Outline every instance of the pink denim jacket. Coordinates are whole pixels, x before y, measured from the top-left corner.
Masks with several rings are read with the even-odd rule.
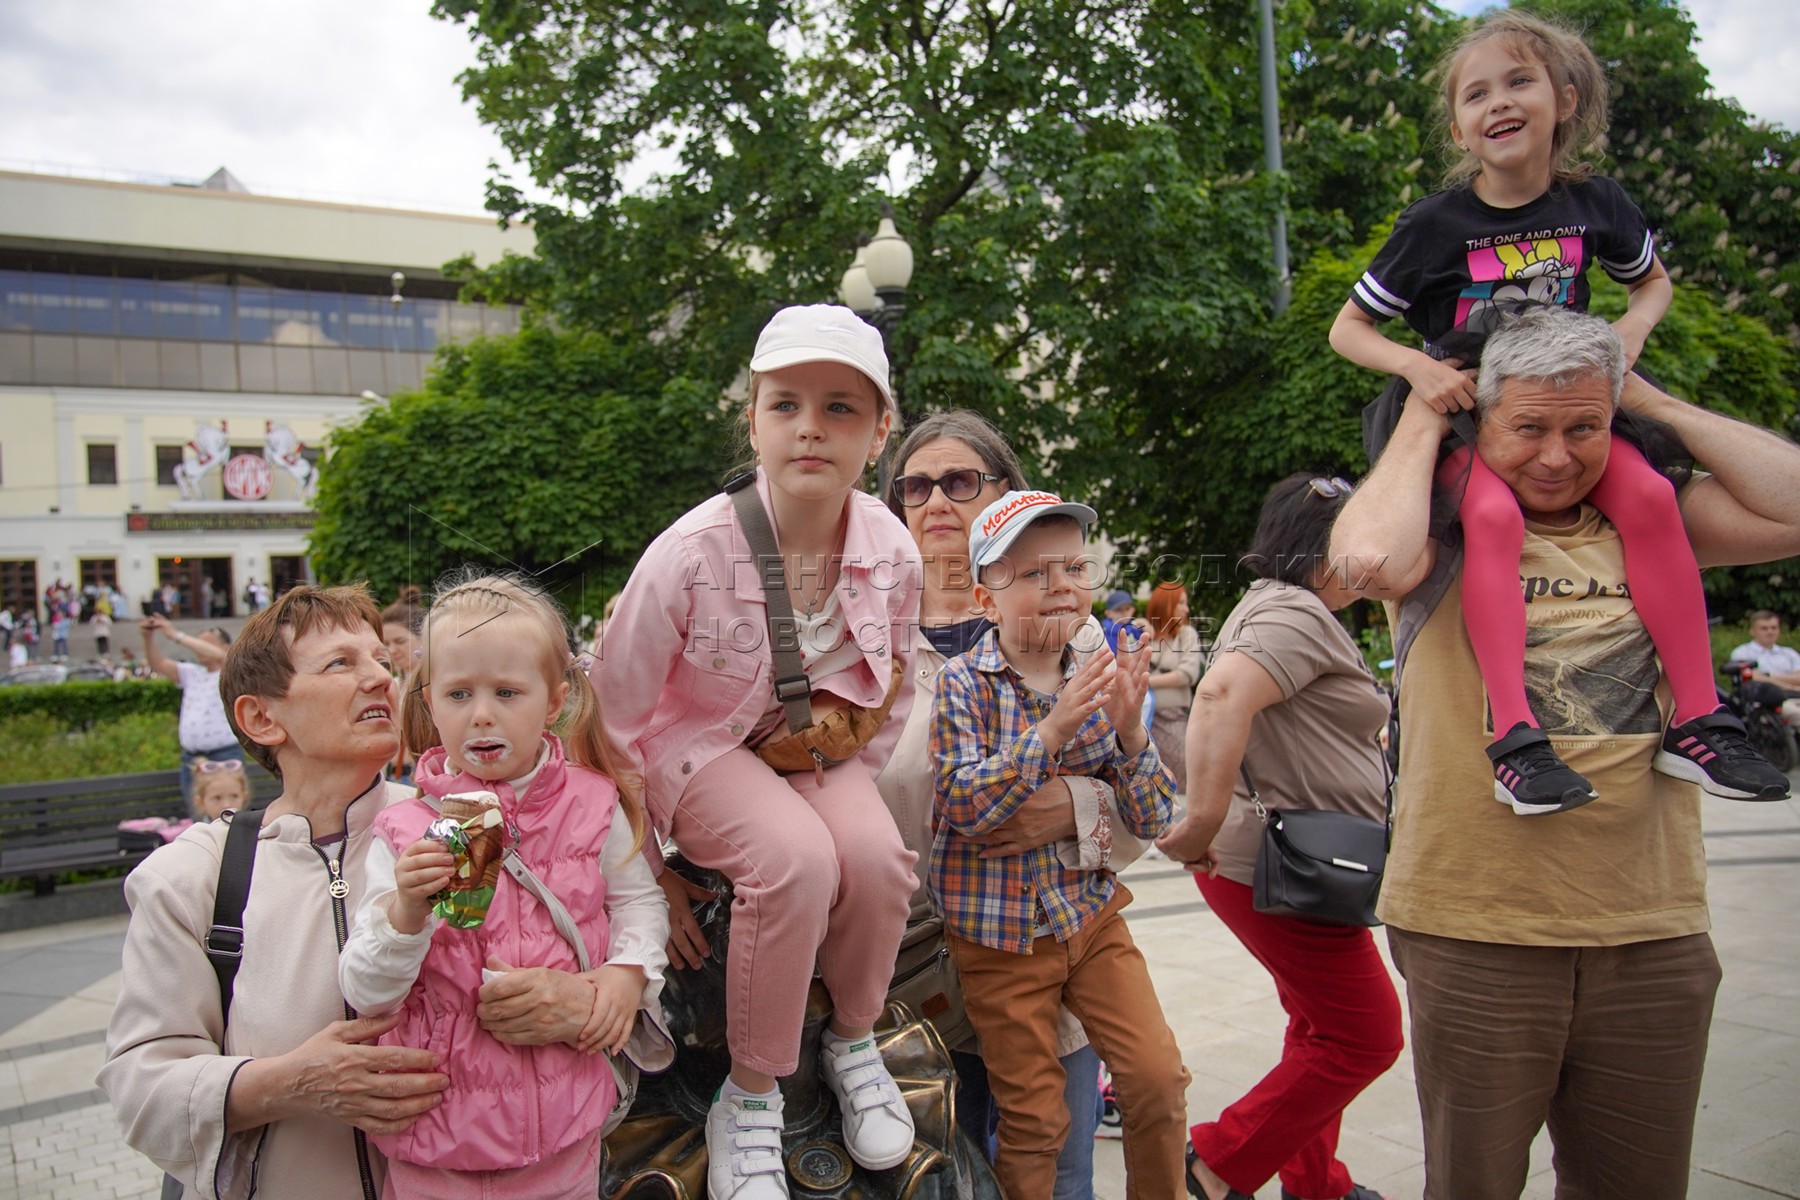
[[[646,549],[623,592],[590,672],[611,735],[644,785],[646,805],[659,833],[668,834],[672,813],[695,773],[743,741],[774,699],[765,598],[755,564],[728,497],[720,493],[687,512]],[[854,704],[877,708],[885,697],[895,657],[902,663],[901,686],[887,724],[859,757],[875,775],[891,754],[913,700],[909,662],[922,585],[922,567],[913,539],[903,524],[873,496],[852,491],[837,589],[850,635],[864,654],[856,668],[833,677],[833,691]],[[757,491],[768,504],[769,484],[759,472]]]

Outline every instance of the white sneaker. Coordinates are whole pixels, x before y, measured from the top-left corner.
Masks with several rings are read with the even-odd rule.
[[[820,1064],[824,1080],[837,1099],[842,1117],[845,1148],[856,1163],[867,1170],[884,1170],[900,1165],[910,1154],[915,1136],[912,1117],[874,1042],[871,1034],[834,1051],[829,1041],[821,1047]]]
[[[706,1140],[708,1155],[708,1194],[711,1200],[788,1200],[789,1195],[782,1153],[783,1103],[778,1093],[773,1099],[734,1097],[716,1099],[709,1109],[706,1126]]]

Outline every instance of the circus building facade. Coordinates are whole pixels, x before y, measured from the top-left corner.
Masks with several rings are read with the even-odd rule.
[[[183,617],[241,615],[265,597],[309,576],[306,545],[329,432],[395,391],[415,386],[440,343],[517,329],[516,309],[460,302],[441,265],[466,254],[480,264],[532,248],[528,229],[501,230],[491,218],[254,195],[223,170],[195,186],[0,171],[0,605],[20,612],[58,583],[122,593],[132,616],[160,595]]]

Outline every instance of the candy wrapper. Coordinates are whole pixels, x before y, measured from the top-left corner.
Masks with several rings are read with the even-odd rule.
[[[505,830],[497,796],[487,791],[444,796],[439,818],[429,824],[423,836],[444,842],[457,860],[450,883],[433,898],[433,913],[456,928],[473,929],[481,926],[494,895],[504,850]]]

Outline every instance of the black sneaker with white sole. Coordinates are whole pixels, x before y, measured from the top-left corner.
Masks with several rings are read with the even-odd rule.
[[[1584,805],[1596,798],[1597,794],[1585,778],[1567,766],[1554,751],[1542,730],[1520,722],[1488,748],[1487,753],[1494,766],[1496,800],[1511,806],[1516,814],[1524,816],[1545,815],[1562,812]]]
[[[1745,726],[1734,714],[1721,710],[1668,729],[1653,762],[1657,771],[1698,784],[1706,793],[1726,798],[1755,801],[1776,801],[1789,797],[1789,779],[1748,742]]]

